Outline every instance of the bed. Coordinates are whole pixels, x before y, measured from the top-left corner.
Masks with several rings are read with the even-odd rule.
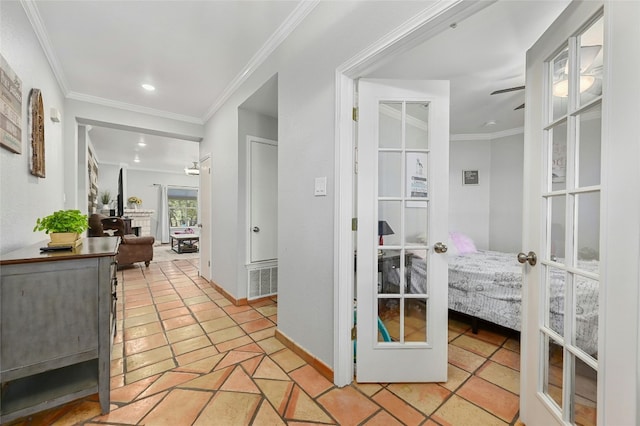
[[[469,253],[449,255],[448,288],[448,306],[450,310],[468,315],[475,319],[481,319],[517,331],[521,331],[521,309],[522,265],[517,263],[517,254],[483,250],[475,250]],[[579,277],[577,281],[576,313],[577,329],[577,345],[589,354],[597,353],[598,299],[598,283]],[[550,327],[561,335],[563,326],[564,273],[557,269],[551,269]],[[413,253],[409,258],[407,270],[407,292],[415,294],[426,293],[426,263],[423,258]],[[594,260],[579,263],[580,269],[596,273],[599,263]],[[393,285],[399,285],[398,271],[394,269],[395,275],[388,276]]]

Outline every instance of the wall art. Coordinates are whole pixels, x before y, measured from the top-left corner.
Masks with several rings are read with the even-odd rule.
[[[20,79],[11,68],[6,61],[4,57],[0,54],[0,146],[18,154],[22,154],[22,83]]]

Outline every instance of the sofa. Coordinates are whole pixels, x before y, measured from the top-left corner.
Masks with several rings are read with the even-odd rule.
[[[89,218],[89,228],[87,232],[88,237],[117,236],[121,237],[120,243],[116,257],[117,262],[119,266],[130,265],[139,262],[144,262],[147,268],[153,259],[153,248],[155,241],[154,236],[138,236],[125,233],[125,224],[122,218],[106,216],[98,213],[94,213]]]

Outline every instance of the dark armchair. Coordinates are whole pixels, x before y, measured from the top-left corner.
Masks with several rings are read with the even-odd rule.
[[[118,217],[110,217],[95,213],[89,217],[89,224],[88,237],[116,236],[121,236],[121,241],[116,258],[119,265],[127,265],[139,262],[144,262],[147,267],[153,259],[153,246],[156,239],[152,236],[144,236],[140,237],[130,234],[125,234],[125,225],[123,220]]]

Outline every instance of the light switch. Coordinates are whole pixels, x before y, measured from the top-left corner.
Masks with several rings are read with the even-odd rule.
[[[327,178],[325,177],[318,177],[316,178],[315,179],[315,186],[314,195],[317,196],[326,196],[327,194]]]

